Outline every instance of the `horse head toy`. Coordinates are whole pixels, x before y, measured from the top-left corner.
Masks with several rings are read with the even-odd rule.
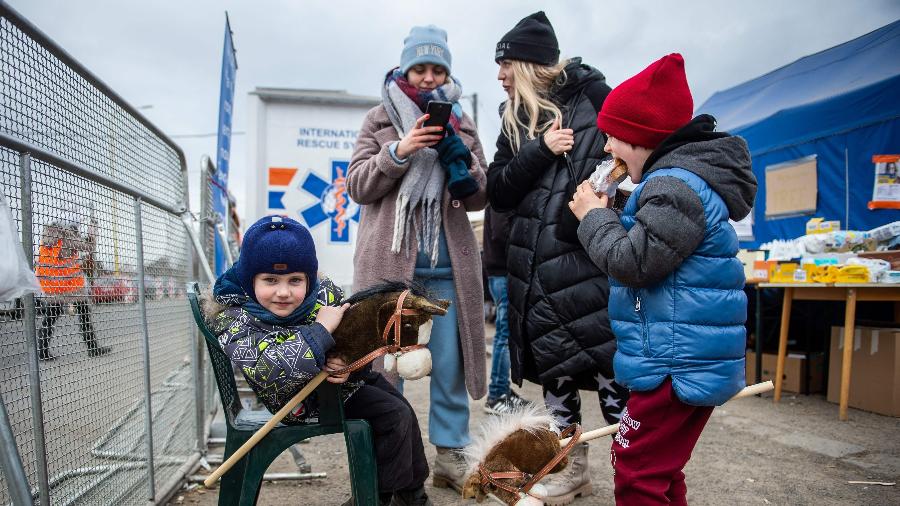
[[[385,282],[354,294],[344,302],[352,304],[345,312],[339,325],[332,334],[336,343],[331,352],[345,359],[351,364],[337,372],[322,371],[311,380],[224,462],[203,481],[209,488],[301,402],[330,374],[341,374],[361,369],[378,357],[385,356],[386,370],[396,368],[401,377],[408,379],[418,379],[431,372],[431,354],[425,346],[428,342],[432,325],[431,317],[445,315],[451,302],[432,298],[418,285],[398,282]]]
[[[402,378],[412,380],[421,378],[430,373],[432,364],[430,352],[425,346],[429,341],[432,324],[432,317],[445,315],[450,302],[445,300],[433,299],[418,285],[398,282],[384,282],[361,291],[345,300],[350,304],[334,334],[335,346],[332,352],[343,357],[349,362],[355,362],[374,353],[384,353],[386,371],[392,373],[395,369]]]
[[[538,483],[546,474],[561,472],[568,463],[567,455],[578,441],[580,426],[573,425],[561,431],[554,418],[546,408],[533,404],[490,419],[482,426],[480,434],[466,452],[469,472],[462,491],[464,498],[474,497],[477,502],[482,502],[489,494],[509,506],[538,506],[544,504],[540,497],[546,495],[546,489]],[[570,443],[561,448],[560,437],[572,436]]]
[[[538,483],[546,474],[558,472],[564,469],[568,462],[566,456],[577,443],[614,435],[621,429],[619,423],[582,433],[580,425],[571,425],[560,432],[552,416],[545,408],[532,406],[518,410],[514,410],[489,420],[482,425],[481,434],[465,454],[469,463],[469,472],[463,488],[463,498],[473,497],[479,502],[489,495],[510,506],[538,506],[543,504],[541,497],[546,497],[546,490]],[[761,394],[775,388],[771,380],[745,387],[729,400]]]

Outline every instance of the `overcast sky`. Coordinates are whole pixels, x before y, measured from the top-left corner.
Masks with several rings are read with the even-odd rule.
[[[493,60],[495,42],[521,18],[543,8],[554,26],[564,57],[582,56],[585,62],[600,69],[613,87],[665,53],[683,53],[696,107],[713,94],[810,54],[855,38],[900,18],[900,0],[693,1],[559,1],[555,2],[460,0],[450,2],[376,1],[257,1],[8,0],[12,6],[133,105],[142,109],[146,116],[183,146],[191,173],[192,198],[196,198],[201,155],[215,153],[215,136],[193,137],[215,133],[225,10],[230,15],[238,61],[230,187],[243,211],[247,175],[245,145],[247,93],[259,86],[330,89],[377,96],[384,73],[398,63],[403,40],[412,25],[433,23],[448,30],[454,75],[462,81],[465,94],[478,93],[480,134],[490,159],[499,129],[497,106],[505,96],[496,79],[497,67]]]

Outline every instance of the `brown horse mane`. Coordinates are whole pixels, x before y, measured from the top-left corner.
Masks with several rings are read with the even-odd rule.
[[[415,282],[407,282],[382,280],[382,282],[371,286],[357,292],[343,301],[346,303],[355,304],[375,295],[380,294],[396,292],[401,292],[408,289],[411,294],[419,296],[428,300],[429,302],[436,303],[436,297],[427,290],[421,283]]]

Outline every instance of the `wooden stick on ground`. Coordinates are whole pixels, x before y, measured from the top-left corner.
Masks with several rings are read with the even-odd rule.
[[[273,415],[271,419],[264,425],[260,429],[204,480],[205,487],[212,487],[225,472],[226,472],[246,454],[301,402],[330,374],[326,370],[319,373],[277,412]]]
[[[772,390],[774,387],[772,380],[748,386],[743,389],[729,400],[733,400],[766,392]],[[583,433],[580,439],[583,442],[614,434],[619,430],[619,424],[614,424],[609,426]],[[570,438],[560,440],[560,446],[564,446],[569,443]]]

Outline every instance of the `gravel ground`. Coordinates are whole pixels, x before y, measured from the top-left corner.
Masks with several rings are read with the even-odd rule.
[[[744,504],[836,505],[841,504],[900,505],[900,486],[852,484],[848,481],[897,482],[900,477],[900,419],[883,416],[851,409],[849,422],[839,422],[837,405],[826,402],[822,396],[794,396],[787,394],[777,406],[769,396],[748,398],[732,402],[715,411],[700,440],[686,471],[690,503],[701,505]],[[300,446],[313,472],[327,472],[327,478],[300,482],[265,482],[260,495],[259,505],[341,505],[350,495],[345,449],[342,435],[330,435]],[[576,505],[605,505],[614,503],[612,472],[608,457],[609,439],[592,441],[589,456],[594,487],[593,495],[576,501]],[[423,435],[427,435],[428,378],[406,384],[406,393],[417,412]],[[177,493],[169,504],[191,504],[214,506],[217,502],[217,490],[206,490],[202,486]],[[604,426],[594,392],[583,392],[585,430]],[[428,480],[428,493],[436,505],[474,504],[474,500],[465,501],[448,489],[433,489]],[[482,400],[471,402],[471,427],[475,430],[486,416]],[[271,472],[297,471],[292,459],[287,452],[272,465]],[[540,399],[540,387],[527,383],[519,392],[527,399]],[[435,456],[433,446],[426,444],[429,461]],[[222,449],[213,447],[209,453],[221,453]]]

